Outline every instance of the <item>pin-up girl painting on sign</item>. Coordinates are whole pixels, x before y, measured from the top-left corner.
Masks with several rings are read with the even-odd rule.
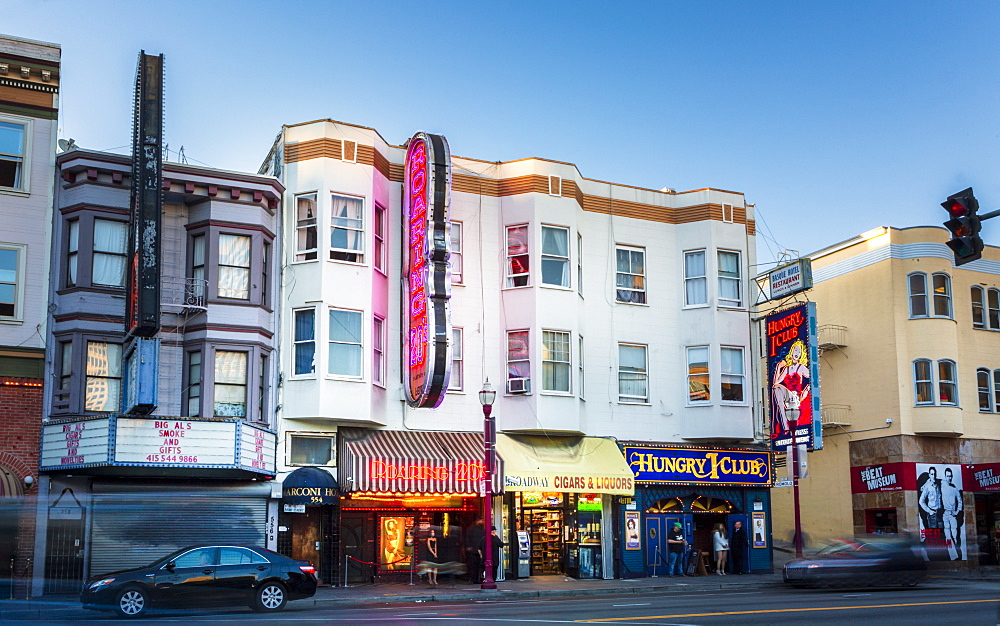
[[[799,408],[798,427],[811,424],[810,372],[808,364],[808,357],[804,341],[797,340],[791,344],[785,358],[776,364],[772,387],[774,407],[778,415],[782,434],[788,432],[789,426],[785,408]]]

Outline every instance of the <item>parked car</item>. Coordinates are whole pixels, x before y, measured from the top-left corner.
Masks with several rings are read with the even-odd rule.
[[[916,543],[905,537],[876,536],[857,540],[838,540],[810,557],[789,561],[783,568],[783,578],[787,584],[798,587],[813,586],[848,587],[865,588],[873,586],[914,586],[925,577],[927,566],[919,547]]]
[[[139,617],[153,607],[186,608],[207,605],[247,605],[257,611],[277,611],[283,609],[287,601],[314,596],[317,586],[315,568],[307,561],[294,560],[269,550],[251,546],[229,545],[200,545],[181,549],[162,558],[145,567],[114,572],[89,578],[80,595],[85,608],[100,610],[113,610],[123,617]]]

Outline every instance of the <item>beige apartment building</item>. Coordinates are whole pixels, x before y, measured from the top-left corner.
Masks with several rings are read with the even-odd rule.
[[[811,254],[815,288],[803,295],[817,304],[823,434],[823,449],[808,454],[808,477],[800,481],[802,526],[807,546],[820,545],[826,538],[878,533],[911,533],[920,540],[929,559],[969,568],[997,565],[1000,545],[1000,248],[987,246],[981,259],[957,268],[946,244],[949,232],[939,227],[891,228],[883,227]],[[774,538],[791,541],[793,532],[791,488],[774,488]]]

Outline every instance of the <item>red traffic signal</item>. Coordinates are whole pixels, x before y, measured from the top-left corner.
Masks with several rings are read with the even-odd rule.
[[[959,266],[981,258],[984,243],[978,235],[982,224],[977,214],[979,206],[971,187],[949,197],[940,205],[947,210],[951,218],[943,224],[952,233],[952,239],[946,243],[954,253],[955,265]]]

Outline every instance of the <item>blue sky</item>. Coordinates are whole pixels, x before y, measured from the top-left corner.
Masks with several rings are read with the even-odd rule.
[[[942,223],[944,197],[972,185],[984,211],[1000,207],[1000,55],[996,50],[999,2],[492,2],[285,2],[0,0],[1,33],[59,43],[63,50],[61,137],[73,137],[82,148],[128,150],[135,61],[139,50],[166,55],[166,139],[173,151],[183,145],[190,161],[233,170],[256,171],[282,124],[329,118],[375,127],[390,143],[402,143],[418,129],[446,133],[454,154],[488,160],[508,160],[536,156],[575,163],[586,177],[651,188],[719,188],[743,192],[758,209],[760,269],[782,248],[809,252],[881,225],[906,226]],[[986,241],[1000,245],[999,218],[983,226]]]

